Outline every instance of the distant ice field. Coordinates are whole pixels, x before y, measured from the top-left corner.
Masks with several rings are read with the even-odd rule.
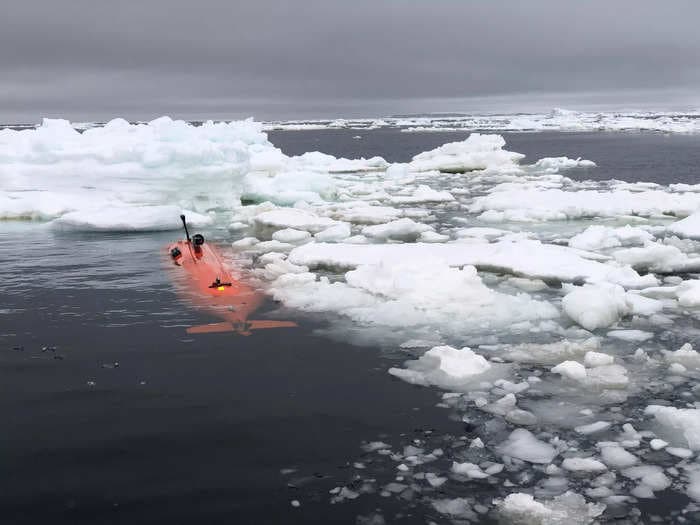
[[[165,118],[137,125],[118,120],[79,132],[66,121],[46,121],[36,129],[0,131],[0,217],[58,235],[151,235],[152,231],[177,230],[180,211],[190,216],[194,226],[224,246],[232,264],[242,266],[285,311],[325,324],[319,335],[388,350],[394,357],[378,364],[396,379],[434,391],[445,416],[464,423],[463,434],[424,434],[419,437],[368,435],[344,481],[327,494],[333,504],[376,495],[439,522],[497,520],[507,523],[608,523],[623,515],[640,524],[648,511],[667,522],[698,519],[700,496],[700,197],[699,142],[692,115],[596,117],[559,111],[529,122],[539,133],[468,133],[439,130],[405,132],[407,124],[329,125],[265,133],[271,126],[249,121],[194,125]],[[379,510],[367,523],[392,521]],[[14,291],[23,285],[16,277],[8,282]]]

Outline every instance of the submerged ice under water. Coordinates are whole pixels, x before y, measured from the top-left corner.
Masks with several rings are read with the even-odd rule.
[[[315,152],[290,157],[272,145],[255,121],[190,125],[165,118],[136,126],[120,120],[79,133],[66,121],[47,121],[36,129],[0,131],[0,218],[39,221],[51,228],[91,231],[146,231],[178,228],[177,216],[183,208],[194,221],[226,236],[262,287],[286,307],[329,320],[326,334],[393,349],[405,357],[387,371],[401,380],[442,391],[439,404],[466,425],[464,435],[424,435],[386,443],[369,436],[346,484],[328,495],[336,503],[374,492],[447,520],[477,521],[486,515],[512,523],[591,523],[625,515],[637,521],[646,501],[659,498],[671,501],[665,519],[694,521],[700,510],[700,354],[695,350],[700,342],[700,185],[589,180],[596,159],[546,158],[524,164],[522,154],[508,150],[503,136],[478,134],[419,154],[406,163],[390,163],[379,157],[349,160]]]

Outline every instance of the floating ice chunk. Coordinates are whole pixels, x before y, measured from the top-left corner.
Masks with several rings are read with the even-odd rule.
[[[241,199],[256,202],[268,201],[282,205],[291,205],[299,201],[303,201],[311,203],[322,202],[332,197],[336,190],[335,182],[328,173],[319,173],[311,171],[293,170],[271,175],[267,173],[252,172],[245,177],[241,194]]]
[[[668,442],[665,441],[661,439],[655,438],[650,441],[650,445],[651,449],[656,451],[664,448],[668,446]]]
[[[465,381],[472,380],[490,370],[492,366],[484,357],[475,353],[468,348],[458,349],[447,346],[438,346],[429,350],[417,360],[406,362],[407,369],[389,368],[389,373],[408,382],[426,386],[430,384],[447,388],[454,386],[463,385]]]
[[[592,225],[582,232],[576,235],[569,240],[569,246],[577,249],[595,251],[629,245],[642,244],[646,241],[650,241],[654,238],[652,234],[645,230],[627,225],[620,228],[614,228],[598,225]]]
[[[429,230],[421,233],[418,239],[419,242],[432,243],[440,243],[448,241],[451,238],[447,235],[445,235]]]
[[[354,173],[361,172],[382,171],[390,165],[381,157],[376,156],[369,159],[362,158],[358,159],[337,158],[317,151],[304,153],[305,154],[290,159],[293,166],[312,168],[317,171],[325,171],[331,173]]]
[[[308,268],[294,265],[285,260],[280,257],[276,257],[270,262],[265,261],[266,256],[269,259],[271,255],[278,256],[285,255],[272,252],[262,255],[259,259],[259,261],[266,265],[263,271],[264,278],[273,279],[286,274],[303,274],[308,272]]]
[[[676,246],[654,242],[646,242],[643,247],[631,248],[617,251],[613,254],[617,261],[623,264],[629,265],[638,270],[646,270],[658,272],[685,272],[700,271],[700,257],[690,257]]]
[[[594,330],[598,328],[610,326],[618,321],[622,315],[629,313],[630,307],[626,298],[624,289],[620,286],[605,284],[587,285],[576,288],[565,296],[562,301],[564,312],[573,320],[588,330]]]
[[[532,413],[526,410],[516,408],[509,411],[505,414],[505,420],[515,425],[521,425],[528,426],[537,424],[538,418]]]
[[[633,342],[643,342],[653,338],[654,333],[645,331],[632,329],[625,330],[614,330],[607,332],[606,336],[621,340]]]
[[[673,407],[654,405],[650,405],[645,409],[645,414],[654,416],[657,422],[660,424],[671,439],[682,436],[685,442],[691,450],[696,451],[700,450],[700,409],[680,409]]]
[[[551,371],[573,380],[580,382],[584,382],[587,377],[587,372],[585,367],[583,364],[573,361],[565,361],[554,367],[553,367]]]
[[[454,196],[449,191],[441,191],[435,190],[426,185],[420,185],[410,196],[400,195],[390,197],[390,202],[396,204],[407,204],[430,203],[450,202],[455,200]]]
[[[587,369],[586,385],[594,388],[617,389],[624,389],[629,383],[629,379],[626,368],[620,365],[611,365],[599,366]]]
[[[670,486],[671,482],[663,472],[661,467],[654,465],[643,465],[629,468],[622,470],[623,475],[632,479],[639,480],[640,485],[632,493],[638,497],[654,497],[653,492],[664,490]]]
[[[473,439],[470,443],[469,449],[470,448],[474,448],[481,449],[485,448],[485,445],[481,439],[477,437]]]
[[[324,230],[318,233],[316,233],[314,237],[317,242],[338,242],[346,239],[351,236],[351,228],[349,224],[345,223],[339,223]]]
[[[246,251],[257,253],[280,252],[287,252],[293,249],[295,246],[294,244],[281,242],[277,240],[272,240],[268,241],[262,241],[254,244]]]
[[[182,210],[174,206],[146,206],[140,207],[132,206],[110,207],[103,207],[99,209],[69,212],[54,220],[52,224],[56,229],[78,231],[95,231],[136,232],[176,230],[183,228],[179,217],[181,213],[185,213],[189,225],[193,227],[199,227],[211,224],[211,217],[187,210]]]
[[[233,242],[232,246],[236,248],[247,248],[251,247],[260,242],[260,240],[255,237],[245,237]]]
[[[423,348],[431,348],[437,346],[436,342],[432,341],[417,339],[411,339],[400,344],[400,348],[406,349]]]
[[[330,218],[318,216],[308,211],[294,208],[282,208],[264,212],[254,217],[255,223],[261,226],[279,229],[290,228],[308,231],[312,233],[317,233],[329,227],[337,225],[338,222]]]
[[[463,498],[458,498],[454,499],[440,499],[432,501],[432,505],[435,510],[441,514],[447,515],[453,518],[472,519],[476,519],[477,515],[472,509],[468,500]]]
[[[608,365],[613,364],[614,360],[614,357],[608,354],[603,353],[594,351],[590,351],[585,354],[584,359],[584,363],[586,367],[594,367]]]
[[[395,208],[383,206],[370,206],[363,202],[353,202],[342,205],[337,205],[332,208],[331,213],[332,217],[339,220],[350,222],[356,224],[382,224],[397,219],[402,215],[402,211]]]
[[[591,368],[585,368],[584,365],[574,361],[566,361],[552,368],[552,372],[560,374],[569,379],[583,384],[588,387],[597,388],[617,389],[624,388],[628,385],[629,381],[627,374],[627,370],[621,365],[604,365]]]
[[[252,150],[273,150],[259,124],[252,121],[224,123],[205,122],[200,127],[163,117],[144,124],[132,125],[122,119],[114,119],[102,127],[93,127],[79,134],[68,121],[47,119],[36,129],[17,131],[5,129],[0,132],[0,171],[3,182],[0,192],[0,218],[55,218],[67,212],[89,213],[97,209],[130,207],[137,208],[170,204],[200,212],[223,208],[230,209],[239,202],[237,192],[244,174],[248,171]],[[104,230],[104,222],[91,218],[87,222]],[[202,197],[202,188],[207,188],[207,195]],[[12,177],[3,177],[10,169]],[[83,224],[84,216],[78,216]]]
[[[688,369],[700,369],[700,353],[694,350],[690,343],[685,343],[681,348],[673,352],[664,351],[664,355],[667,362],[681,364]]]
[[[700,306],[700,280],[687,280],[680,284],[676,290],[676,294],[678,298],[678,301],[681,306],[693,308]]]
[[[599,504],[587,503],[584,497],[570,491],[543,502],[536,501],[530,494],[518,493],[511,494],[497,504],[498,512],[505,522],[520,525],[590,525],[605,509],[605,505]]]
[[[533,165],[536,169],[544,171],[547,173],[556,173],[562,170],[577,168],[591,168],[596,167],[595,162],[588,160],[581,159],[580,157],[576,159],[572,159],[564,156],[565,157],[547,157],[540,159]]]
[[[363,451],[369,453],[374,452],[378,450],[391,449],[390,445],[381,441],[374,441],[366,444],[362,446]]]
[[[468,244],[458,243],[430,244],[426,243],[379,245],[324,244],[318,243],[307,244],[294,250],[290,256],[295,264],[303,264],[311,268],[323,266],[339,268],[350,268],[363,264],[377,264],[381,262],[402,262],[408,260],[418,260],[435,257],[441,259],[451,266],[473,265],[486,270],[497,270],[538,279],[556,279],[567,282],[580,280],[617,283],[627,287],[639,288],[656,285],[658,281],[651,275],[641,276],[629,267],[619,267],[584,258],[581,252],[565,247],[546,244],[530,240],[519,240],[511,242]]]
[[[453,473],[473,479],[481,479],[488,478],[489,474],[485,473],[479,466],[472,463],[467,462],[463,463],[453,462],[451,469]]]
[[[543,524],[553,515],[553,511],[543,504],[534,500],[533,495],[522,493],[514,493],[507,496],[498,506],[500,514],[507,519],[510,523],[521,524]]]
[[[487,135],[472,133],[465,141],[448,143],[433,150],[421,153],[413,157],[408,166],[409,171],[419,172],[438,171],[450,173],[460,173],[491,168],[516,168],[518,162],[524,155],[508,151],[502,149],[506,141],[499,135]]]
[[[639,459],[634,455],[625,450],[624,448],[616,444],[609,444],[611,445],[601,447],[601,456],[604,463],[610,467],[621,469],[630,467],[638,463]]]
[[[696,211],[687,217],[668,226],[667,229],[670,233],[683,237],[700,240],[700,211]]]
[[[581,434],[587,435],[604,431],[611,427],[611,423],[604,421],[598,421],[586,425],[582,425],[575,427],[575,431]]]
[[[700,205],[700,194],[690,193],[673,193],[663,190],[636,191],[622,190],[599,191],[593,190],[567,191],[560,189],[533,189],[526,187],[497,189],[486,195],[475,198],[469,209],[473,214],[487,212],[498,221],[510,220],[525,221],[576,219],[588,217],[618,217],[626,215],[636,215],[646,217],[672,213],[678,216],[684,216],[697,210]]]
[[[693,456],[693,452],[689,449],[680,447],[666,447],[665,451],[669,454],[678,457],[682,459],[687,459]]]
[[[435,473],[427,472],[425,478],[426,480],[431,487],[436,488],[441,487],[447,481],[447,477],[438,477]]]
[[[393,327],[439,327],[443,331],[484,331],[496,328],[505,329],[514,323],[554,318],[558,316],[556,309],[547,302],[534,300],[525,294],[514,296],[500,293],[488,288],[482,281],[473,267],[467,266],[462,269],[450,268],[441,261],[429,258],[398,263],[361,266],[345,274],[345,282],[330,282],[326,277],[318,278],[312,274],[305,276],[281,276],[270,286],[270,291],[277,300],[282,300],[289,306],[311,311],[331,311],[348,317],[360,323]],[[302,266],[299,258],[289,257],[290,263]]]
[[[472,227],[468,228],[460,228],[456,233],[457,237],[463,238],[467,237],[487,239],[491,240],[508,234],[511,231],[496,228],[480,227]]]
[[[546,464],[551,463],[557,452],[553,446],[538,439],[530,432],[524,429],[515,429],[506,440],[497,447],[498,453],[505,456],[511,457],[532,463]]]
[[[651,316],[662,311],[664,307],[664,303],[661,301],[643,296],[635,291],[631,291],[626,294],[626,300],[630,308],[632,315]]]
[[[562,463],[563,468],[570,471],[581,472],[601,472],[607,470],[606,465],[595,459],[588,457],[570,457],[564,459]]]
[[[284,243],[288,243],[295,244],[303,242],[311,238],[309,232],[302,230],[298,230],[290,228],[285,228],[277,231],[272,234],[272,239]]]
[[[506,352],[505,357],[510,360],[522,363],[547,364],[557,364],[569,358],[575,358],[588,352],[600,349],[600,342],[598,338],[591,337],[583,341],[575,341],[563,340],[558,342],[541,344],[535,343],[524,343],[514,346]]]
[[[700,468],[696,468],[688,473],[688,483],[686,491],[687,495],[692,499],[696,501],[700,502]]]
[[[421,233],[431,230],[429,226],[416,222],[409,218],[403,218],[384,224],[369,226],[362,229],[362,234],[369,238],[381,240],[391,239],[409,241],[415,241]]]

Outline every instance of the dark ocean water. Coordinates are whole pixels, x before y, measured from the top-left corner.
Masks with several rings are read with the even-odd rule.
[[[435,406],[439,393],[397,381],[385,372],[399,360],[379,349],[332,341],[314,333],[323,321],[300,317],[298,329],[266,330],[246,338],[226,333],[188,337],[184,326],[216,321],[182,303],[173,289],[164,264],[164,247],[180,233],[124,234],[59,233],[39,224],[8,222],[0,230],[0,418],[4,423],[0,438],[0,522],[16,524],[43,523],[355,523],[357,516],[371,514],[377,507],[391,521],[423,523],[438,516],[376,496],[365,496],[349,503],[330,505],[328,490],[347,482],[348,464],[360,455],[361,441],[420,434],[428,429],[459,435],[464,428]],[[527,154],[529,161],[545,156],[582,156],[599,163],[587,176],[647,181],[699,183],[700,137],[651,134],[542,134],[506,134],[509,149]],[[270,132],[270,139],[290,155],[316,150],[347,157],[380,155],[391,161],[407,161],[414,154],[464,137],[456,133],[407,134],[392,130],[362,131]]]

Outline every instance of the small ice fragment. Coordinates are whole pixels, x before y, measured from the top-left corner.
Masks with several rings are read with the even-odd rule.
[[[604,353],[592,351],[590,351],[585,354],[584,359],[584,363],[586,367],[592,367],[603,366],[613,364],[614,360],[614,357]]]
[[[585,472],[601,472],[607,470],[607,467],[599,461],[592,458],[572,457],[570,458],[566,458],[562,463],[563,468],[570,471]]]
[[[668,442],[665,441],[661,439],[655,438],[650,441],[650,445],[651,449],[656,451],[664,448],[668,446]]]
[[[470,444],[470,448],[477,448],[481,449],[485,447],[484,443],[481,439],[477,437],[472,440]]]
[[[622,446],[610,445],[612,446],[605,446],[601,448],[601,456],[603,461],[609,466],[615,468],[627,468],[632,466],[639,462],[638,457],[626,451]]]
[[[678,457],[682,459],[687,459],[693,456],[693,452],[687,448],[675,447],[666,447],[665,451],[670,454],[674,456]]]
[[[607,332],[607,336],[617,339],[625,341],[634,342],[643,342],[648,340],[653,337],[653,333],[645,331],[628,329],[629,330],[612,330]]]
[[[440,477],[433,473],[428,472],[425,476],[426,481],[430,484],[431,487],[436,488],[441,486],[447,481],[447,477]]]
[[[586,435],[602,431],[608,429],[611,425],[611,423],[604,421],[596,421],[596,422],[589,424],[575,427],[575,431],[582,434]]]
[[[532,463],[549,464],[557,454],[556,450],[553,446],[538,439],[530,432],[524,429],[515,429],[506,440],[497,447],[497,451],[502,455],[511,457]]]
[[[586,380],[587,374],[584,365],[575,361],[565,361],[551,369],[552,372],[577,381],[582,382]]]

